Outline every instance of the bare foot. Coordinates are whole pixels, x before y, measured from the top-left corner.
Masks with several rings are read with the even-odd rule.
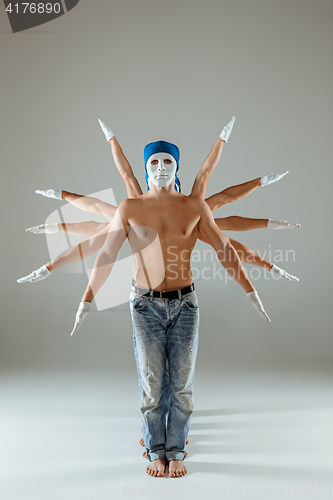
[[[149,475],[157,477],[163,477],[165,473],[165,460],[163,459],[158,459],[153,461],[147,466],[146,471]]]
[[[169,463],[169,477],[179,477],[183,476],[187,473],[187,469],[183,463],[179,460],[171,460]]]
[[[144,458],[148,459],[148,457],[146,451],[144,451],[142,455],[143,455]],[[185,459],[188,455],[188,454],[185,450]]]

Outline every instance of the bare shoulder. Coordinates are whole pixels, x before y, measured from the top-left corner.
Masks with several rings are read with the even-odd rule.
[[[196,209],[200,214],[205,213],[207,213],[207,208],[209,212],[209,208],[207,204],[204,199],[197,195],[190,195],[186,198],[188,198],[188,201],[194,209]]]
[[[141,196],[140,196],[136,198],[127,198],[121,201],[121,202],[118,206],[118,210],[124,215],[128,214],[133,210],[135,210],[142,201],[140,200]]]

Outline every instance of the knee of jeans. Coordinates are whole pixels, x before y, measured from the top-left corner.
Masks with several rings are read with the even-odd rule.
[[[174,402],[170,404],[175,404],[175,402],[177,402],[176,404],[181,410],[189,415],[193,414],[194,406],[193,401],[193,397],[192,393],[188,394],[180,393],[174,395],[173,401]]]
[[[141,405],[140,409],[142,412],[151,411],[158,407],[160,405],[164,405],[164,399],[160,393],[154,393],[150,391],[149,395],[143,388],[141,384],[141,390],[140,394],[141,398]]]

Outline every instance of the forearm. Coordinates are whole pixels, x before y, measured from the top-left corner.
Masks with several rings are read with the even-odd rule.
[[[220,136],[218,138],[214,144],[209,154],[205,160],[200,170],[210,175],[213,171],[218,163],[220,159],[225,141],[222,140]]]
[[[250,194],[260,186],[261,186],[261,177],[254,179],[241,184],[229,187],[221,192],[233,198],[232,202],[242,198],[243,198],[249,195]]]
[[[94,213],[102,215],[109,220],[113,220],[112,219],[116,211],[117,207],[110,204],[102,201],[96,198],[77,194],[65,191],[62,191],[62,198],[70,203],[74,206],[79,209],[90,213]]]
[[[230,242],[230,240],[223,235],[227,239],[222,246],[219,241],[217,245],[213,240],[212,244],[217,254],[218,259],[227,272],[244,290],[247,293],[254,291],[255,289],[246,273],[246,272],[237,253],[235,249]]]
[[[88,236],[92,236],[99,232],[106,227],[107,227],[108,223],[103,223],[92,221],[84,221],[86,222],[72,223],[58,223],[58,232],[66,232],[70,234],[77,235]]]
[[[106,239],[108,232],[108,223],[107,227],[92,237],[84,240],[74,246],[53,260],[48,262],[46,266],[50,272],[61,267],[83,260],[94,253],[100,248],[102,247]]]
[[[229,240],[232,245],[235,249],[241,261],[246,263],[270,270],[273,264],[268,260],[263,258],[258,254],[240,242],[236,240],[230,238]]]
[[[255,179],[245,183],[227,188],[222,191],[211,196],[206,199],[205,200],[212,212],[213,212],[223,205],[236,201],[243,198],[251,193],[261,185],[260,178]]]
[[[140,186],[134,174],[131,166],[124,154],[120,145],[117,140],[115,136],[109,140],[111,148],[114,161],[118,170],[124,181],[126,187],[127,193],[129,198],[134,198],[141,195],[142,191]]]
[[[113,220],[107,229],[107,236],[103,245],[103,247],[98,254],[94,264],[94,267],[90,277],[88,285],[82,298],[82,302],[91,302],[98,291],[104,283],[109,275],[112,269],[117,256],[120,249],[128,235],[126,228],[128,225],[127,215],[125,209],[129,200],[123,200],[120,204]]]
[[[222,153],[224,142],[219,136],[211,151],[202,165],[200,170],[195,180],[192,188],[191,195],[199,196],[204,199],[207,187],[210,176],[217,164],[220,159]]]
[[[93,271],[92,272],[86,289],[82,297],[81,302],[92,302],[94,298],[100,289],[106,281],[112,270],[116,256],[116,255],[111,256],[108,252],[101,251],[98,255],[95,262]]]
[[[225,230],[238,231],[247,231],[262,228],[267,228],[268,222],[269,219],[257,219],[238,216],[231,216],[223,218],[215,218],[214,220],[217,225],[221,231]]]

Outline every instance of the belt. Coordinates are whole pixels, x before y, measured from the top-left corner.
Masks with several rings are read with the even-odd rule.
[[[195,290],[195,288],[194,283],[188,286],[178,290],[166,291],[158,291],[154,290],[150,291],[149,289],[140,287],[137,287],[135,283],[136,283],[134,279],[132,279],[132,288],[137,294],[145,296],[150,296],[152,291],[152,295],[153,297],[162,298],[179,298],[179,293],[180,291],[180,296],[182,296]]]

